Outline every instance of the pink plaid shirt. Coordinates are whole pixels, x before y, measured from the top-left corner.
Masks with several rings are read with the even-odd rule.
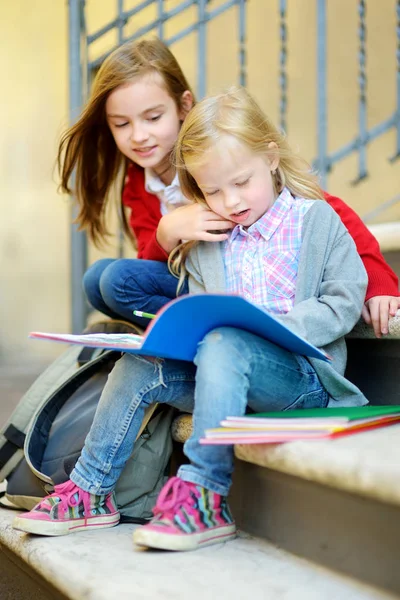
[[[256,223],[245,229],[239,224],[233,229],[230,238],[224,243],[224,261],[227,292],[238,294],[267,310],[274,313],[287,313],[293,308],[302,235],[303,218],[314,201],[295,197],[285,188],[270,209]]]

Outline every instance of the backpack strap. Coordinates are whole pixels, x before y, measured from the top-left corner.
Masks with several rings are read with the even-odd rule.
[[[77,358],[77,363],[79,367],[80,367],[86,364],[91,361],[92,361],[95,356],[96,352],[98,353],[99,348],[98,350],[97,348],[84,346],[80,352]]]
[[[24,446],[25,438],[25,434],[16,427],[11,423],[10,423],[7,428],[3,433],[3,434],[7,441],[0,449],[0,471],[14,454],[18,449],[23,450]]]
[[[138,517],[133,517],[126,515],[120,514],[120,517],[119,524],[136,524],[143,525],[149,522],[150,518],[149,519]],[[1,502],[0,501],[0,506],[2,506]]]

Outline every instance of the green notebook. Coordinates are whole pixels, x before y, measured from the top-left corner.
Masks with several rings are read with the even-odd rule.
[[[304,409],[296,409],[284,411],[277,411],[261,413],[247,414],[246,417],[255,418],[327,418],[344,417],[351,421],[353,420],[377,417],[400,413],[400,406],[371,406],[356,407],[326,408]]]

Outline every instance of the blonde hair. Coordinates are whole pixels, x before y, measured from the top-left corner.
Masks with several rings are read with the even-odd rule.
[[[178,109],[182,109],[182,96],[185,91],[191,89],[177,61],[166,45],[157,38],[122,45],[109,55],[100,68],[94,81],[91,95],[77,122],[65,132],[61,139],[58,152],[57,161],[61,182],[59,188],[62,192],[75,195],[79,206],[79,213],[76,221],[81,229],[86,229],[94,243],[98,245],[109,234],[105,221],[105,211],[111,188],[123,169],[127,169],[128,161],[117,147],[107,123],[105,107],[108,96],[117,88],[132,82],[136,78],[152,73],[158,73],[162,78],[168,93],[175,102]],[[128,226],[124,211],[122,210],[124,231],[132,238],[132,234]],[[76,168],[75,190],[70,189],[70,181],[74,168]]]
[[[232,136],[252,152],[270,158],[279,157],[279,164],[273,177],[274,192],[278,196],[285,186],[293,195],[310,199],[323,199],[323,193],[308,164],[291,149],[285,137],[265,114],[246,89],[239,87],[232,87],[226,93],[207,98],[197,104],[188,115],[183,124],[176,144],[174,158],[183,194],[194,201],[207,206],[204,196],[190,172],[193,167],[204,165],[207,159],[207,151],[225,136]],[[180,286],[184,276],[184,262],[189,251],[197,242],[189,242],[178,246],[170,256],[169,265],[172,272],[180,278]]]

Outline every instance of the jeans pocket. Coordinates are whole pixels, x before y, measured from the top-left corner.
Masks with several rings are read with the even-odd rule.
[[[329,396],[324,388],[320,388],[319,390],[315,390],[301,395],[290,405],[284,409],[286,411],[296,409],[323,408],[327,407],[329,400]]]

